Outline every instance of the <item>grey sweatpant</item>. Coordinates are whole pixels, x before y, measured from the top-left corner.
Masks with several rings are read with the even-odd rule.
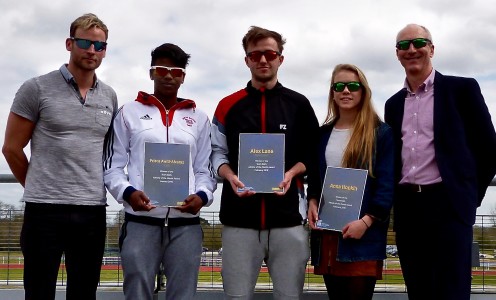
[[[155,279],[161,263],[163,264],[165,275],[167,279],[166,290],[166,299],[178,300],[182,299],[189,300],[193,299],[196,292],[202,249],[202,231],[200,225],[192,225],[173,227],[167,227],[141,224],[134,222],[126,222],[121,231],[123,239],[121,254],[124,276],[124,292],[126,300],[152,300],[155,283]]]
[[[256,283],[262,262],[265,259],[273,284],[273,299],[300,299],[302,295],[306,266],[310,254],[308,240],[308,233],[302,225],[288,228],[276,228],[268,230],[260,230],[224,226],[222,233],[222,273],[225,299],[252,299]]]

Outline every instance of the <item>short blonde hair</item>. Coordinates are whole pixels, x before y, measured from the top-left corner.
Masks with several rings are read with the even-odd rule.
[[[74,37],[75,33],[78,28],[85,30],[91,29],[92,27],[96,27],[102,30],[105,34],[106,40],[108,39],[108,29],[106,25],[94,14],[90,13],[87,13],[79,17],[71,23],[70,30],[70,37]]]

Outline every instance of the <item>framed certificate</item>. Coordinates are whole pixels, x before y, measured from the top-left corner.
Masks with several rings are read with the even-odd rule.
[[[238,189],[239,192],[250,190],[259,193],[271,193],[284,190],[278,187],[284,178],[285,164],[285,134],[279,134],[245,133],[241,133],[239,137],[239,149],[238,176],[239,180],[244,183],[245,189]]]
[[[159,206],[172,207],[180,206],[189,194],[189,174],[190,146],[186,144],[156,143],[145,142],[144,183],[144,192],[151,199],[151,204]]]
[[[327,167],[319,207],[319,219],[316,226],[323,229],[338,231],[342,231],[342,229],[348,222],[359,219],[368,170],[333,167]]]

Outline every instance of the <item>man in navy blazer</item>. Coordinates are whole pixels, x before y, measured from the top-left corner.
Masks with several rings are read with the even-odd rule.
[[[434,44],[429,30],[421,25],[409,24],[397,34],[396,54],[406,73],[404,87],[387,101],[385,107],[385,120],[393,130],[395,145],[395,172],[396,184],[394,207],[394,224],[399,255],[409,299],[470,299],[471,279],[471,249],[476,210],[484,197],[487,188],[496,173],[496,133],[478,83],[475,79],[450,76],[445,76],[433,69],[431,60],[434,54]]]

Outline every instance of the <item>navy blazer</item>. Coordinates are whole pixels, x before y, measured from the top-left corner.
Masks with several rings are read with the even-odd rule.
[[[443,183],[449,196],[448,211],[454,211],[466,224],[473,225],[475,221],[476,209],[481,203],[487,189],[496,172],[496,133],[487,107],[476,79],[442,75],[436,71],[434,81],[434,135],[435,157]],[[395,145],[395,183],[399,182],[401,178],[402,162],[401,158],[402,138],[401,132],[405,99],[407,92],[404,88],[388,99],[385,105],[385,120],[393,129]],[[395,206],[399,203],[400,199],[395,199]]]

